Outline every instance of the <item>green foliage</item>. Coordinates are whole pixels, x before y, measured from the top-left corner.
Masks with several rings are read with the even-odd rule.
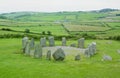
[[[30,30],[29,29],[25,29],[25,33],[30,33]]]
[[[5,16],[0,15],[0,19],[7,19],[7,17]]]
[[[52,35],[51,31],[47,31],[48,35]]]

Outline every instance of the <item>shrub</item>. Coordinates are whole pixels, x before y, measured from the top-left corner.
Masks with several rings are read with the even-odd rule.
[[[42,33],[42,35],[45,35],[46,34],[44,30]]]
[[[48,36],[49,35],[52,35],[51,31],[47,31]]]
[[[29,29],[25,29],[25,33],[30,33],[30,30]]]

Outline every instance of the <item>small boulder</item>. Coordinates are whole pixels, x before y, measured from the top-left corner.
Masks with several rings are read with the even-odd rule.
[[[112,61],[112,57],[108,55],[104,55],[103,57],[103,61]]]
[[[75,57],[75,61],[81,60],[80,59],[80,55],[76,55]]]
[[[64,51],[60,48],[56,50],[53,54],[53,58],[57,61],[63,61],[65,59],[65,55]]]

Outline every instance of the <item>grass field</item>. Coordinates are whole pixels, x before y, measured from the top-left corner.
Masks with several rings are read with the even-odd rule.
[[[80,61],[74,61],[74,56],[69,56],[71,57],[67,58],[62,62],[55,62],[52,58],[52,61],[47,61],[44,56],[43,59],[35,59],[24,55],[20,53],[21,51],[21,39],[0,39],[0,78],[57,78],[55,77],[60,78],[119,78],[120,76],[120,58],[120,54],[117,53],[117,50],[120,49],[120,43],[119,41],[105,40],[86,40],[85,43],[86,48],[88,44],[94,41],[97,43],[97,54],[91,58],[89,59],[82,57]],[[110,55],[113,59],[112,61],[101,61],[102,57],[105,53],[106,54]],[[67,45],[68,45],[73,42],[78,42],[74,40],[75,41],[69,41]],[[56,44],[59,45],[60,43],[60,41],[56,41]]]
[[[105,31],[111,29],[108,27],[103,27],[93,26],[89,26],[85,25],[87,26],[83,25],[65,25],[66,29],[67,29],[71,32],[72,31]]]

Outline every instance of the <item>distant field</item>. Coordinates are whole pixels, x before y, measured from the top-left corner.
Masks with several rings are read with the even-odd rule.
[[[0,23],[0,29],[5,28],[6,28],[17,31],[25,31],[25,29],[29,29],[30,31],[31,32],[36,33],[40,33],[45,32],[47,35],[48,30],[49,31],[53,34],[51,35],[68,35],[67,31],[65,31],[65,30],[61,25],[61,24],[50,23],[48,22],[49,23],[39,22],[13,22],[7,21],[3,21],[1,22]],[[6,34],[8,32],[7,30]],[[2,32],[1,30],[0,32]]]
[[[111,29],[108,27],[103,27],[93,26],[89,26],[77,25],[65,25],[65,28],[69,31],[105,31]]]

